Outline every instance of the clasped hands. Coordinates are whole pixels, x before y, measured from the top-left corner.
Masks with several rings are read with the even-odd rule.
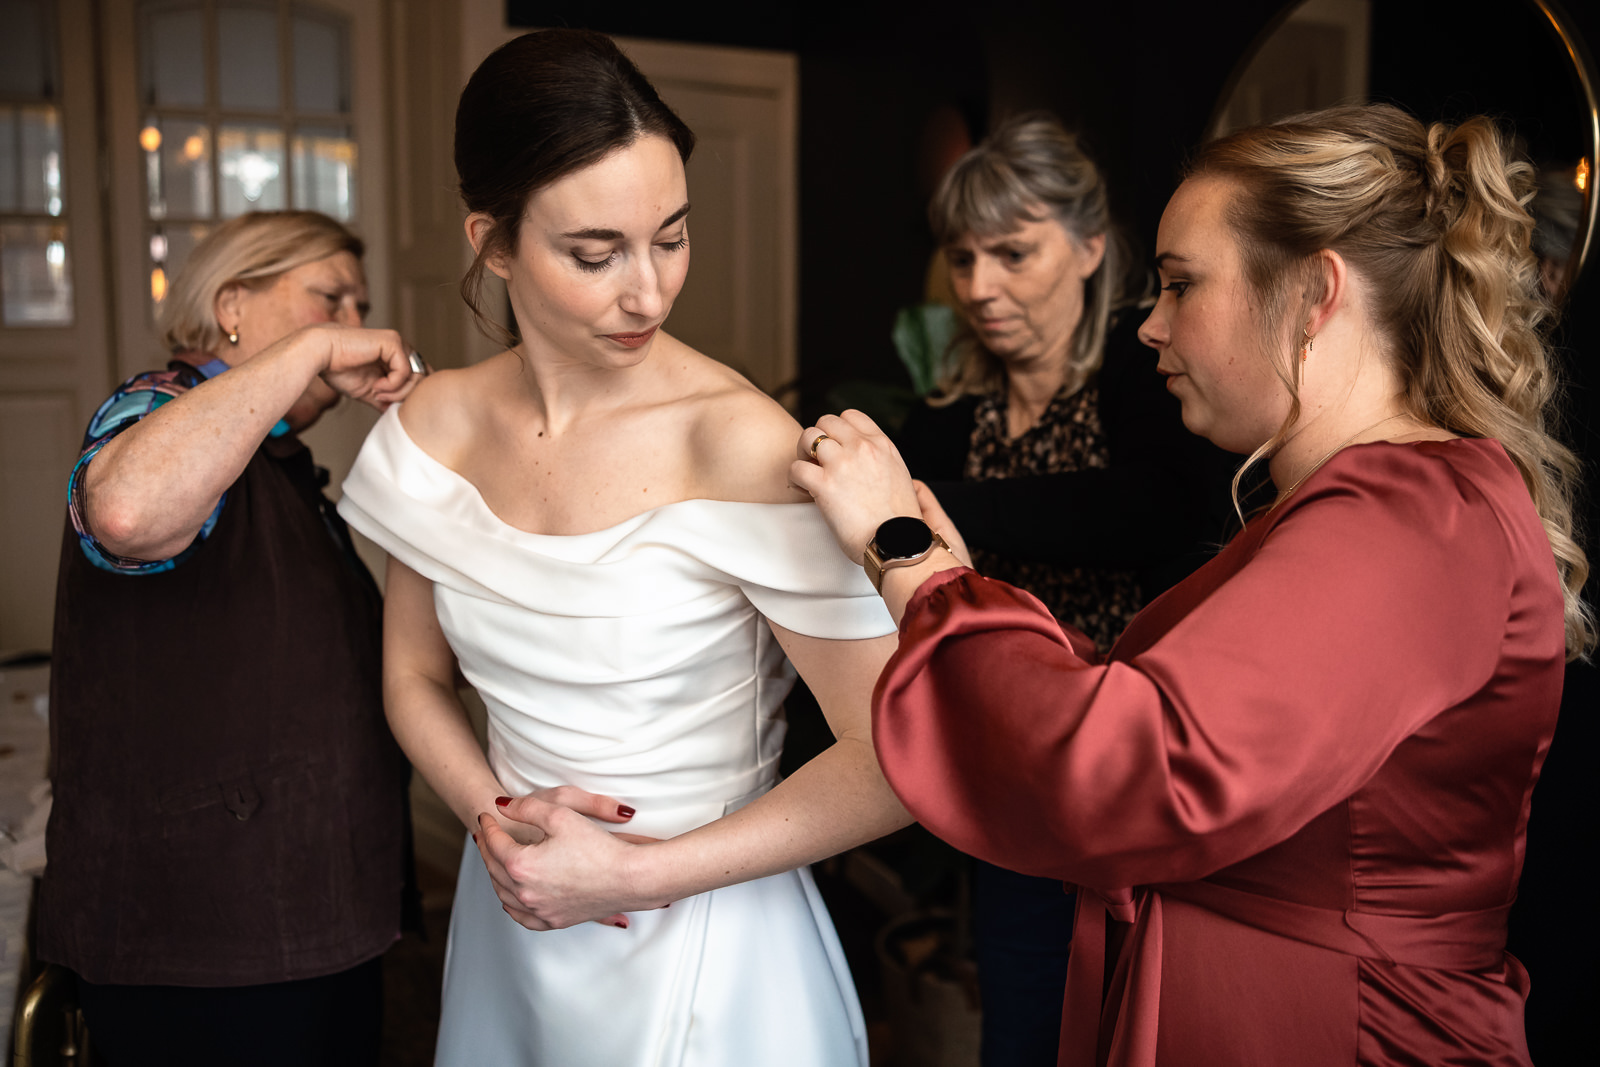
[[[498,797],[496,814],[480,813],[474,838],[501,905],[511,918],[527,929],[544,931],[596,920],[625,930],[630,925],[624,912],[664,908],[670,901],[653,898],[642,891],[637,852],[655,838],[605,830],[589,820],[620,824],[628,822],[635,812],[614,798],[563,785],[516,798]],[[500,823],[510,823],[515,835]]]

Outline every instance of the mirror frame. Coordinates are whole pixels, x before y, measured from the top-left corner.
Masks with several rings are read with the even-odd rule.
[[[1596,209],[1596,182],[1600,168],[1600,99],[1597,95],[1600,75],[1583,41],[1572,24],[1572,20],[1555,0],[1520,0],[1544,18],[1569,61],[1578,81],[1588,128],[1588,153],[1586,159],[1589,169],[1577,231],[1569,256],[1563,302],[1569,296],[1589,259],[1600,214]],[[1284,25],[1304,0],[1287,0],[1282,7],[1258,32],[1232,68],[1213,107],[1204,137],[1208,140],[1217,137],[1224,110],[1236,91],[1245,72],[1266,41]]]
[[[1595,171],[1600,154],[1600,103],[1596,94],[1597,77],[1592,59],[1563,11],[1549,0],[1530,0],[1547,20],[1568,56],[1580,84],[1589,128],[1589,153],[1586,161],[1589,167],[1577,237],[1569,254],[1566,294],[1570,294],[1589,257],[1597,218],[1596,206]]]

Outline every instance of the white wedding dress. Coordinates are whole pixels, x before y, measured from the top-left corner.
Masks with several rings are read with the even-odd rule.
[[[774,785],[785,726],[779,705],[795,677],[763,617],[799,633],[833,639],[869,638],[893,631],[892,622],[859,569],[845,562],[815,507],[693,500],[664,505],[601,531],[573,536],[533,535],[500,522],[470,483],[423,452],[403,431],[396,407],[379,420],[346,483],[340,510],[351,525],[433,583],[437,616],[465,674],[489,707],[488,760],[509,795],[565,783],[617,797],[638,810],[627,831],[660,838],[681,834],[742,806]],[[867,1064],[864,1024],[837,937],[807,870],[798,870],[676,901],[667,909],[630,914],[628,931],[593,923],[548,933],[524,930],[503,912],[475,847],[465,851],[451,920],[437,1063],[449,1067],[836,1067]]]

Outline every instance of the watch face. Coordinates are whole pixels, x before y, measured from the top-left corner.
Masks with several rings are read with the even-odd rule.
[[[884,560],[911,558],[927,552],[933,543],[932,530],[921,519],[903,516],[889,519],[878,527],[874,540],[879,553]]]

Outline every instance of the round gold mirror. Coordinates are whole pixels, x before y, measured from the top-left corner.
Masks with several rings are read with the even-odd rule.
[[[1212,119],[1210,135],[1339,102],[1392,101],[1425,120],[1457,121],[1477,112],[1497,116],[1514,131],[1524,153],[1539,171],[1539,190],[1531,207],[1536,221],[1534,243],[1547,293],[1559,304],[1590,257],[1596,221],[1593,169],[1600,150],[1600,105],[1595,97],[1600,78],[1565,12],[1552,0],[1497,0],[1476,9],[1472,18],[1451,17],[1429,0],[1307,0],[1289,5],[1262,31],[1231,75]]]

